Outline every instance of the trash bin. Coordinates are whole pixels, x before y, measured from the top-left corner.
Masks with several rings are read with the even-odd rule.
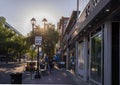
[[[13,73],[9,76],[11,76],[11,84],[22,84],[22,73]]]

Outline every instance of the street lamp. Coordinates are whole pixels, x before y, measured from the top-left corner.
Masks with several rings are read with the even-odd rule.
[[[36,19],[34,18],[31,19],[32,29],[33,34],[34,32],[34,27],[36,23]]]
[[[39,46],[38,44],[38,49],[37,62],[37,70],[35,76],[36,80],[38,78],[41,78],[41,76],[39,72]],[[34,18],[31,19],[32,29],[33,34],[34,32],[34,28],[36,21],[36,19]]]
[[[45,35],[45,24],[47,21],[46,17],[45,19],[44,17],[42,21],[44,24],[44,29],[43,36],[46,36]],[[42,42],[45,42],[45,37],[44,37],[44,41]],[[43,53],[43,55],[44,55],[44,54]]]
[[[44,17],[42,21],[44,24],[44,34],[45,32],[45,24],[47,21],[46,17],[45,19]]]

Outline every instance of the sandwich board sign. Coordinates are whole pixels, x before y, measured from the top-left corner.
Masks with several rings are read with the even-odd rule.
[[[41,45],[42,43],[42,36],[35,36],[35,45]]]

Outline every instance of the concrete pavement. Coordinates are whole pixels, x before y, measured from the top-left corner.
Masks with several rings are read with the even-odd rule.
[[[48,71],[47,74],[48,75],[43,75],[42,74],[41,79],[34,79],[34,77],[35,73],[34,72],[31,79],[31,75],[30,72],[26,72],[24,73],[25,75],[23,75],[23,79],[26,75],[27,76],[25,79],[24,78],[22,83],[25,84],[63,84],[61,85],[65,84],[66,85],[66,84],[71,85],[87,85],[89,84],[85,82],[78,78],[68,70],[66,71],[65,69],[61,69],[57,68],[53,71],[52,72],[50,75]]]
[[[55,69],[55,70],[51,72],[53,73],[49,73],[49,71],[45,72],[48,74],[44,75],[43,76],[42,74],[40,79],[35,79],[34,77],[35,73],[33,73],[32,78],[31,80],[31,73],[29,72],[25,72],[23,76],[23,80],[22,83],[25,84],[63,84],[67,85],[65,84],[73,85],[77,85],[74,81],[70,79],[66,72],[62,70]]]
[[[10,74],[13,73],[19,72],[23,72],[23,64],[15,62],[9,62],[8,64],[4,63],[1,63],[0,66],[0,84],[10,84],[11,82],[11,78]]]
[[[76,82],[77,85],[90,85],[88,83],[82,80],[74,74],[69,70],[66,71],[66,72],[69,77],[70,78],[75,82]]]
[[[31,73],[26,71],[24,71],[24,64],[22,63],[23,64],[17,63],[11,63],[7,64],[4,64],[0,65],[0,84],[9,84],[11,83],[10,74],[16,72],[22,72],[23,74],[22,79],[22,83],[25,84],[45,84],[43,85],[53,84],[51,85],[55,84],[64,85],[62,84],[66,85],[70,84],[68,85],[88,85],[88,84],[78,78],[68,70],[67,71],[64,69],[60,69],[56,67],[57,68],[53,71],[52,72],[50,75],[48,71],[47,73],[49,74],[43,75],[42,74],[41,79],[34,79],[34,77],[35,73],[32,73],[32,77],[31,78]]]

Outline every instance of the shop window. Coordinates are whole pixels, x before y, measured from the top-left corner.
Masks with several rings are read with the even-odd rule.
[[[79,47],[79,59],[80,65],[79,67],[82,71],[84,68],[84,64],[83,51],[83,43],[81,43]]]
[[[102,33],[101,32],[91,37],[91,57],[90,62],[91,60],[90,65],[90,79],[96,82],[100,83],[101,83],[102,79]],[[94,83],[96,84],[98,83]]]

